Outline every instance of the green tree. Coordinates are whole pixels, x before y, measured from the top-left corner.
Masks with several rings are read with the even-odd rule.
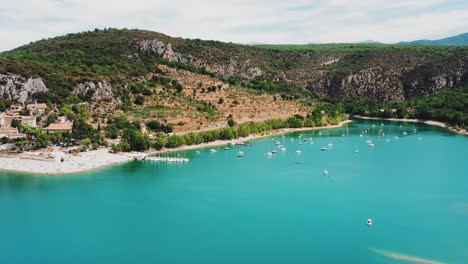
[[[40,133],[35,137],[34,144],[35,148],[39,149],[41,148],[45,148],[51,144],[51,142],[48,135],[44,133]]]
[[[47,121],[48,124],[55,123],[58,119],[58,117],[56,113],[52,113],[48,116]]]
[[[175,148],[184,145],[185,143],[184,137],[179,136],[175,135],[168,137],[166,145],[166,147],[171,148]]]
[[[159,121],[155,120],[152,120],[148,122],[147,121],[146,125],[150,130],[155,131],[161,131],[161,125]]]
[[[136,97],[134,101],[135,104],[139,105],[143,105],[145,101],[145,97],[140,95]]]
[[[122,138],[130,147],[131,150],[140,151],[144,151],[148,150],[151,146],[151,143],[148,136],[147,135],[143,135],[140,131],[133,128],[128,128],[124,130]]]
[[[232,118],[228,118],[227,121],[229,127],[234,127],[236,124],[235,120]]]
[[[72,136],[74,139],[81,140],[88,138],[90,139],[95,138],[95,137],[98,132],[90,125],[83,120],[81,119],[79,120],[75,120],[73,124],[72,131]]]

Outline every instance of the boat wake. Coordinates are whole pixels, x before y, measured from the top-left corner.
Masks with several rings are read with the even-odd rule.
[[[391,259],[403,261],[410,263],[423,264],[445,264],[447,263],[443,262],[435,260],[425,259],[420,257],[407,255],[396,252],[387,251],[379,249],[369,249],[374,253]]]

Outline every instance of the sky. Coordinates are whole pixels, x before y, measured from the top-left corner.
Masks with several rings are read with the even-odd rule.
[[[468,0],[462,0],[0,0],[0,51],[9,50],[36,40],[100,28],[135,28],[155,31],[176,37],[209,39],[239,43],[276,43],[288,44],[357,42],[371,40],[387,43],[419,39],[436,39],[468,32]]]

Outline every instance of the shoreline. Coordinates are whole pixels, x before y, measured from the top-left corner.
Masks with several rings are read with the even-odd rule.
[[[353,121],[348,119],[339,123],[340,124],[318,127],[296,128],[286,128],[277,130],[264,134],[253,134],[246,137],[229,140],[221,140],[195,145],[187,145],[171,149],[163,149],[158,151],[138,152],[123,152],[115,154],[109,152],[110,148],[103,148],[87,152],[83,152],[76,155],[68,155],[58,149],[52,151],[32,152],[26,152],[19,154],[9,154],[5,156],[0,156],[0,163],[1,165],[0,172],[10,172],[24,174],[33,174],[39,176],[57,176],[82,173],[101,169],[125,163],[145,156],[171,152],[190,150],[227,145],[233,142],[239,142],[263,138],[295,132],[338,128]],[[53,155],[46,160],[45,156]],[[61,158],[63,158],[64,162],[60,162]]]
[[[354,115],[350,117],[353,117],[358,119],[369,120],[381,120],[386,121],[405,122],[416,123],[420,123],[428,125],[435,126],[447,129],[453,132],[458,134],[467,136],[468,135],[468,131],[464,130],[465,129],[460,130],[456,130],[456,129],[443,122],[432,120],[413,119],[399,118],[390,118],[372,117],[356,115]]]
[[[291,128],[285,128],[277,130],[272,131],[265,134],[253,134],[246,137],[241,137],[236,139],[228,140],[218,140],[211,142],[194,145],[186,145],[175,148],[168,149],[164,149],[157,151],[153,151],[146,153],[149,155],[178,151],[190,150],[227,145],[233,142],[239,142],[253,140],[258,139],[290,133],[296,132],[307,131],[319,130],[324,129],[330,129],[342,127],[344,125],[352,122],[352,120],[345,120],[336,125],[331,125],[319,127],[313,127]]]

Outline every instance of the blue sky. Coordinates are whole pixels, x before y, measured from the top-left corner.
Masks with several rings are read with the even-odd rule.
[[[15,0],[0,0],[0,33],[3,37],[0,43],[0,51],[8,50],[33,41],[68,33],[107,27],[124,28],[136,28],[157,31],[173,36],[192,38],[211,39],[241,43],[288,43],[295,44],[308,43],[353,42],[368,40],[375,40],[387,43],[425,38],[435,39],[468,32],[468,0],[362,0],[358,1],[342,0],[191,0]]]

